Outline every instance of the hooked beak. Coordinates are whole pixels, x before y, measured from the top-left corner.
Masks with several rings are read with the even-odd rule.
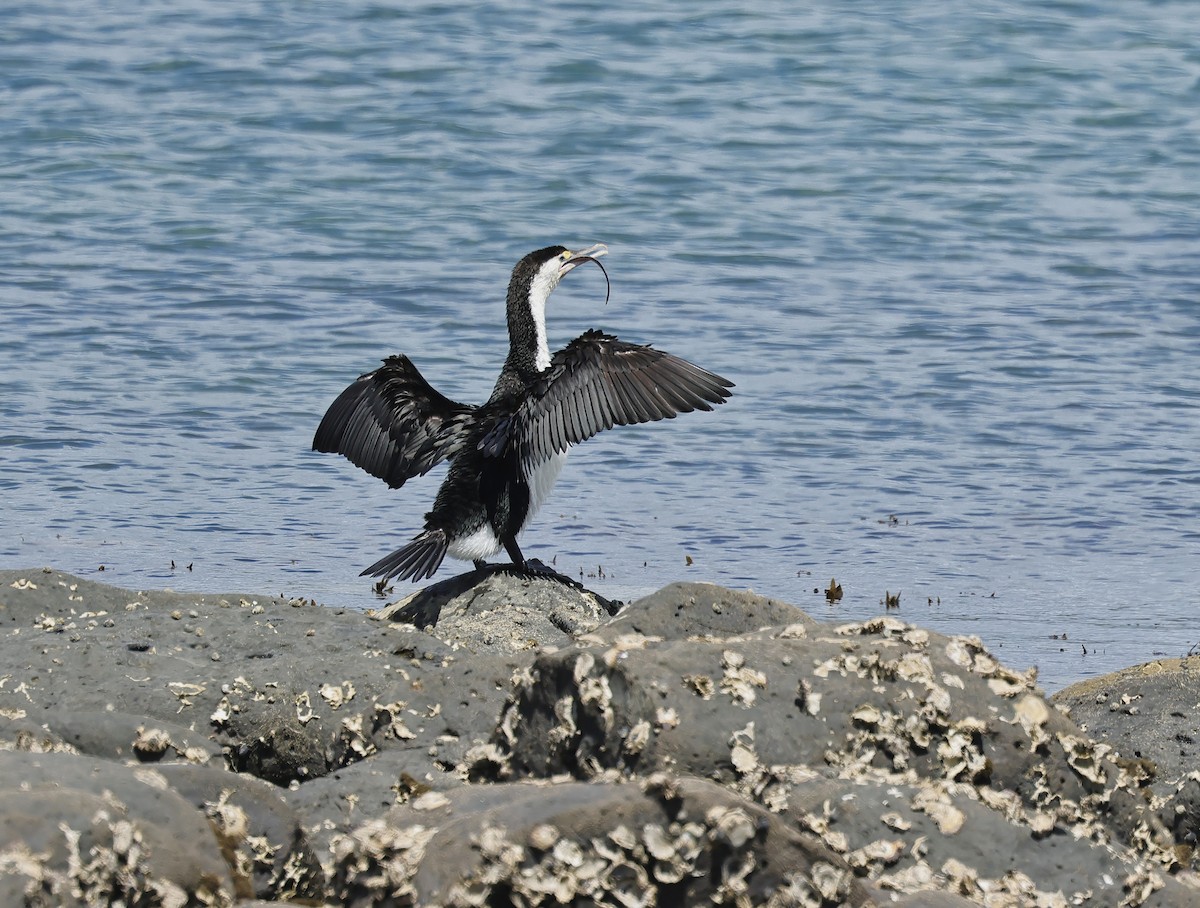
[[[611,284],[606,270],[598,258],[608,253],[608,247],[601,242],[590,247],[571,253],[569,258],[560,268],[559,275],[560,279],[580,264],[587,262],[595,262],[604,274],[606,281],[606,293],[605,304],[607,304],[611,291]]]

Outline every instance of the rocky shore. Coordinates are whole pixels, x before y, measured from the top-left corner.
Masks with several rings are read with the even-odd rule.
[[[975,637],[947,637],[886,617],[853,624],[820,623],[790,604],[706,584],[673,584],[610,615],[603,600],[550,581],[473,573],[436,585],[377,615],[267,597],[127,591],[48,570],[0,571],[0,905],[394,905],[1161,906],[1200,906],[1195,848],[1200,819],[1199,729],[1200,659],[1157,662],[1077,685],[1047,700],[1031,673],[1002,666]]]

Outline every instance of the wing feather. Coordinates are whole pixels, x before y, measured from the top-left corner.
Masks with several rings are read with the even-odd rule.
[[[315,434],[313,448],[317,451],[342,454],[359,467],[397,488],[408,479],[425,473],[442,460],[455,454],[461,448],[478,408],[448,399],[431,387],[406,355],[388,357],[380,368],[361,376],[341,393],[326,412]]]
[[[635,388],[623,370],[609,375],[610,385],[614,394],[613,402],[616,406],[620,415],[620,424],[627,425],[652,421],[652,417],[643,407]]]
[[[710,410],[729,398],[734,383],[671,354],[646,346],[628,343],[598,331],[588,331],[556,354],[531,393],[512,416],[486,435],[479,447],[491,456],[516,441],[527,469],[608,428],[660,420],[695,410]]]

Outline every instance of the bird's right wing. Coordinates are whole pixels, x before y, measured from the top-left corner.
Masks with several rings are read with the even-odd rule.
[[[405,355],[388,357],[379,369],[361,376],[340,394],[327,411],[314,435],[313,450],[342,454],[359,467],[397,489],[408,479],[425,473],[442,460],[458,452],[474,418],[476,407],[450,400],[431,387]]]
[[[678,413],[712,409],[729,398],[733,382],[669,353],[647,346],[629,343],[598,331],[588,331],[553,356],[551,364],[538,378],[526,401],[510,416],[501,420],[487,431],[478,446],[486,456],[499,456],[515,442],[525,467],[535,467],[553,455],[615,425],[629,425],[676,417]]]

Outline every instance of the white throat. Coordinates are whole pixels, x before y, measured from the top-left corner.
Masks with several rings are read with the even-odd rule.
[[[548,297],[560,281],[556,266],[553,271],[544,269],[535,276],[530,289],[529,303],[536,333],[536,351],[535,364],[538,371],[543,371],[549,367],[551,361],[547,338],[545,310]]]

